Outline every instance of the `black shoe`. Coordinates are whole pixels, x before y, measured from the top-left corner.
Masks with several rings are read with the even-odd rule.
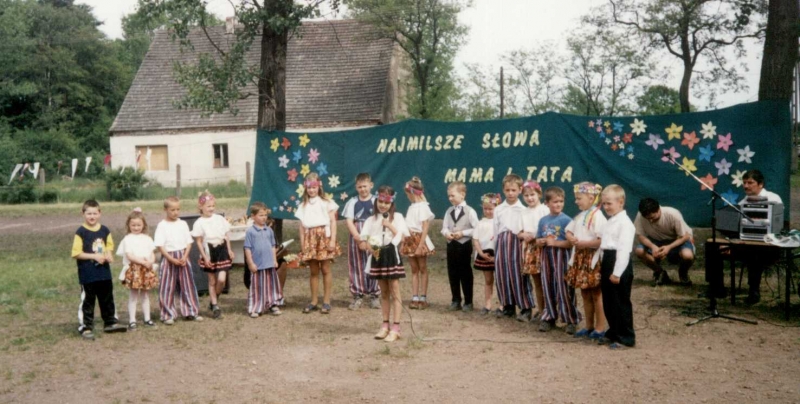
[[[472,304],[464,304],[462,308],[462,311],[465,312],[472,312],[474,309]]]
[[[521,311],[517,317],[516,316],[517,321],[524,322],[529,322],[531,318],[531,310],[529,309],[523,309],[525,310],[521,310]]]
[[[90,340],[95,340],[95,336],[92,330],[87,328],[81,331],[80,334],[83,339]]]
[[[658,286],[665,285],[670,285],[672,282],[666,270],[662,270],[662,271],[658,273],[658,277],[655,283],[657,287]]]
[[[612,343],[613,341],[605,337],[602,337],[597,340],[598,345],[608,345]]]
[[[449,307],[448,310],[449,311],[458,311],[462,309],[460,302],[452,302]]]
[[[212,310],[212,317],[215,319],[219,319],[221,316],[221,310],[218,305],[213,305]]]
[[[516,313],[515,307],[512,305],[508,305],[510,306],[504,306],[503,311],[502,311],[504,316],[509,317],[514,317]]]
[[[749,306],[755,305],[761,301],[760,295],[749,295],[745,300],[745,304]]]
[[[103,331],[106,333],[112,333],[125,332],[129,329],[126,329],[128,328],[115,323],[104,327]]]

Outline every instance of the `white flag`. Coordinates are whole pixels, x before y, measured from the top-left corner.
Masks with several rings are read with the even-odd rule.
[[[78,160],[77,158],[73,158],[71,162],[71,170],[72,168],[71,174],[71,176],[74,180],[74,177],[76,170],[78,166]]]
[[[146,158],[148,172],[149,171],[151,170],[151,162],[152,150],[149,146],[147,149],[147,150],[145,158]]]
[[[22,169],[23,165],[24,164],[16,164],[14,169],[12,173],[9,181],[9,185],[10,185],[17,173]]]
[[[39,162],[35,162],[29,170],[33,175],[34,179],[37,179],[40,166],[40,164]]]
[[[85,162],[86,160],[85,173],[88,173],[89,166],[92,160],[92,157],[90,156],[88,157],[86,157]]]

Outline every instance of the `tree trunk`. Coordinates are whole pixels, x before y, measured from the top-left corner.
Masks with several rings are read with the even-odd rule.
[[[266,23],[262,29],[260,64],[261,68],[261,74],[258,81],[259,98],[258,105],[258,128],[271,131],[286,131],[286,103],[285,90],[286,68],[286,52],[288,41],[288,36],[286,32],[276,33]]]
[[[763,54],[759,87],[759,100],[782,100],[789,101],[792,94],[792,73],[797,61],[798,51],[798,32],[797,23],[800,16],[797,0],[770,0],[765,42]]]

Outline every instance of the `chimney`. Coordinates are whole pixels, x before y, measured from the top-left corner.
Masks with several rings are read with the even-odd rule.
[[[237,22],[237,20],[235,16],[230,16],[232,17],[226,17],[225,24],[226,30],[226,34],[234,34],[235,32],[235,26]]]

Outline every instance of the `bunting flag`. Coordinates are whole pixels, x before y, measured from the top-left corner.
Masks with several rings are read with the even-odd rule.
[[[9,183],[8,184],[10,185],[18,172],[23,168],[23,164],[16,164],[14,169],[10,177]]]
[[[38,178],[39,169],[40,167],[40,163],[38,162],[34,162],[29,169],[29,172],[31,172],[33,176],[34,180]]]
[[[71,162],[71,178],[73,178],[74,180],[75,173],[77,169],[78,165],[78,160],[77,158],[73,158]]]
[[[88,173],[88,171],[90,164],[92,160],[92,157],[90,156],[85,158],[85,173]]]
[[[149,147],[148,146],[146,153],[145,160],[146,158],[147,170],[150,171],[151,169],[151,163],[152,149]]]

